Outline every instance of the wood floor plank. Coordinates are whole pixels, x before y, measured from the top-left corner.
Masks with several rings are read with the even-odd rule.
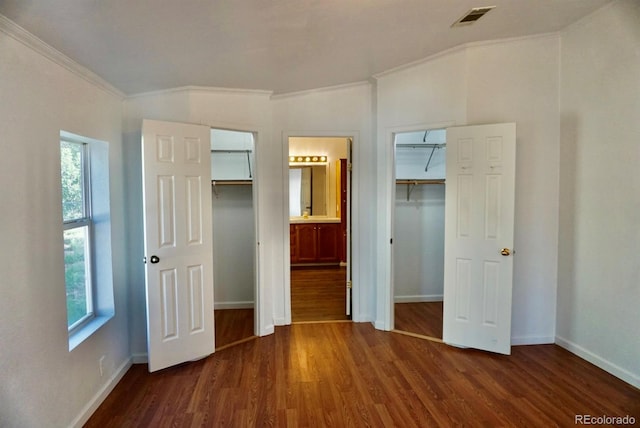
[[[215,331],[215,343],[216,349],[223,347],[241,340],[249,338],[254,336],[254,309],[217,309],[214,311]]]
[[[197,426],[322,426],[333,427],[389,426],[412,427],[435,426],[573,426],[575,414],[622,416],[630,415],[640,422],[640,390],[636,389],[561,348],[554,345],[514,347],[511,356],[496,355],[480,351],[456,349],[443,344],[376,330],[369,324],[345,323],[301,324],[277,328],[274,334],[224,349],[205,359],[149,374],[146,365],[134,365],[87,423],[86,427]]]
[[[293,322],[346,320],[350,318],[346,314],[346,268],[338,266],[314,266],[310,267],[297,267],[291,269],[291,313]]]
[[[442,327],[443,325],[443,302],[414,302],[410,303],[398,303],[394,304],[394,320],[395,330],[398,330],[438,339],[442,339],[443,335]]]

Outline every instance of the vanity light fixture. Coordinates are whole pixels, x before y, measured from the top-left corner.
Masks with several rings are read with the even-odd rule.
[[[327,157],[323,155],[297,155],[293,156],[289,156],[289,164],[321,164],[327,162]]]

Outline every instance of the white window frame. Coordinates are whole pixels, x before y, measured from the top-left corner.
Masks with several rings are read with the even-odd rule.
[[[85,296],[87,313],[68,327],[69,334],[72,335],[95,317],[94,308],[94,287],[95,281],[93,277],[94,253],[95,255],[93,231],[93,222],[91,204],[91,196],[90,149],[88,143],[76,141],[61,137],[60,142],[79,146],[81,155],[81,173],[83,211],[82,216],[64,221],[63,218],[63,230],[66,231],[77,229],[87,228],[85,247]]]
[[[84,217],[63,221],[61,236],[68,230],[87,227],[86,258],[87,269],[86,273],[88,306],[86,315],[68,327],[69,351],[71,351],[83,342],[115,315],[111,243],[111,226],[109,176],[109,145],[105,142],[77,135],[61,130],[59,144],[66,143],[81,144],[83,148],[83,175]],[[63,278],[64,289],[66,295],[66,278]],[[65,312],[67,302],[65,298]]]

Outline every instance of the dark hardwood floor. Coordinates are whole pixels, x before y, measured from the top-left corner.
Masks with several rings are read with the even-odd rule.
[[[291,271],[291,310],[293,322],[340,320],[350,319],[346,316],[346,268],[337,266],[315,267],[294,267]]]
[[[216,349],[227,346],[234,343],[254,336],[254,309],[225,309],[214,311],[215,327],[215,343]]]
[[[345,293],[346,281],[346,268],[337,266],[307,266],[293,268],[291,274],[292,322],[298,322],[347,320],[346,311],[346,297]],[[223,310],[215,310],[215,323],[216,345],[217,349],[254,336],[254,309],[225,309]]]
[[[394,308],[395,315],[394,318],[395,330],[407,332],[442,340],[443,312],[443,302],[419,302],[417,303],[395,303]]]
[[[574,426],[575,415],[612,416],[630,415],[640,421],[640,391],[555,345],[527,346],[514,347],[511,357],[478,351],[457,349],[443,344],[389,332],[377,331],[368,323],[320,323],[277,327],[275,334],[245,342],[219,351],[205,359],[150,374],[146,365],[134,365],[87,423],[88,427],[231,426],[236,427],[261,426],[316,426],[351,427],[502,426],[530,427]]]

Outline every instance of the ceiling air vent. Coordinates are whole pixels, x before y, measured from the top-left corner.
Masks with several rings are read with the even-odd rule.
[[[489,6],[485,7],[473,8],[466,13],[452,25],[452,27],[468,25],[472,24],[475,22],[495,7],[496,6]]]

